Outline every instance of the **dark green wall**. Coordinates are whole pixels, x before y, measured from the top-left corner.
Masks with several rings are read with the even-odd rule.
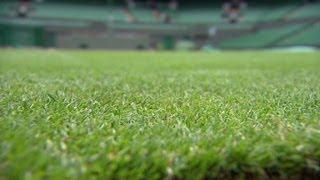
[[[34,46],[43,47],[52,46],[53,41],[47,39],[52,37],[48,36],[46,31],[41,27],[27,27],[23,26],[5,25],[0,25],[0,46],[25,47],[23,46]]]

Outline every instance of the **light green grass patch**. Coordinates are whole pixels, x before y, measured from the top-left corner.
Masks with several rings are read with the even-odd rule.
[[[320,53],[228,52],[204,53],[109,52],[87,51],[24,50],[0,50],[0,178],[81,178],[85,179],[89,177],[133,179],[194,178],[198,179],[205,178],[282,178],[319,176],[320,166]]]

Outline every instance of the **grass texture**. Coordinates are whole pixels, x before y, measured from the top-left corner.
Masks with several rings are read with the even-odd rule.
[[[230,179],[236,178],[273,179],[318,178],[320,171],[320,53],[245,52],[188,53],[129,52],[71,51],[41,50],[8,50],[0,50],[0,179],[62,179],[66,178],[79,179],[201,179],[209,178]]]

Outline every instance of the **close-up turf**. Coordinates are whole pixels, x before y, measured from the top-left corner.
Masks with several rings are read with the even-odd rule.
[[[320,53],[298,53],[262,51],[197,53],[141,52],[66,51],[52,50],[24,50],[2,49],[0,53],[0,179],[62,179],[66,178],[79,179],[204,179],[212,178],[227,179],[239,178],[254,179],[283,179],[320,178]]]

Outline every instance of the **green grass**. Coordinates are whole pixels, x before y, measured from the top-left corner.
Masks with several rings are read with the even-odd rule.
[[[104,52],[17,50],[0,50],[0,179],[43,178],[73,178],[151,179],[176,178],[196,179],[207,178],[297,178],[320,177],[320,53],[233,52],[209,53]]]

